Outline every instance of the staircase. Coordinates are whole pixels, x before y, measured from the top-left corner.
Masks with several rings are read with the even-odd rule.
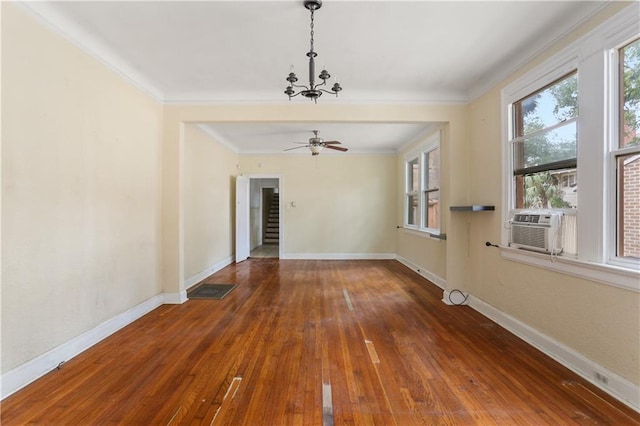
[[[267,221],[266,226],[264,230],[263,244],[279,244],[279,194],[274,192],[268,211]]]

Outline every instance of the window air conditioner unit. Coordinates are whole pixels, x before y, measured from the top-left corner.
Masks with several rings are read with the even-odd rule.
[[[534,210],[513,212],[510,222],[509,245],[513,247],[553,254],[557,254],[563,251],[562,242],[562,236],[561,221],[563,213],[559,212],[554,212]]]

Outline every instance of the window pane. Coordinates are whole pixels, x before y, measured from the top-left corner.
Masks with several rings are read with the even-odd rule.
[[[577,85],[577,74],[574,73],[566,77],[516,103],[513,108],[517,115],[516,120],[517,126],[515,134],[516,137],[521,137],[554,125],[566,120],[577,117],[578,100]]]
[[[425,154],[425,163],[427,164],[428,170],[425,174],[425,180],[426,178],[425,187],[427,189],[438,189],[440,185],[439,178],[440,173],[440,169],[439,148],[437,148]]]
[[[552,163],[564,160],[575,159],[577,154],[576,150],[577,142],[577,123],[574,121],[561,127],[527,138],[515,143],[514,148],[514,170],[522,169],[545,164]]]
[[[440,210],[439,197],[439,191],[432,191],[426,193],[427,207],[425,211],[424,223],[427,228],[435,229],[439,229],[439,214]]]
[[[640,38],[621,49],[619,55],[621,59],[620,68],[621,72],[620,81],[621,117],[620,142],[620,147],[632,146],[640,144]]]
[[[640,154],[636,153],[618,157],[618,165],[617,169],[618,177],[618,251],[617,255],[620,257],[629,257],[640,258]]]
[[[407,162],[407,192],[415,192],[419,191],[419,162],[417,158]]]
[[[408,195],[406,199],[407,205],[406,204],[407,218],[407,225],[416,225],[416,221],[418,212],[418,197],[413,195]]]
[[[545,171],[526,175],[523,177],[518,176],[514,182],[521,187],[515,191],[521,197],[517,203],[517,208],[547,209],[554,208],[576,208],[578,204],[577,193],[577,185],[575,184],[577,175],[577,168],[569,169],[549,171]]]

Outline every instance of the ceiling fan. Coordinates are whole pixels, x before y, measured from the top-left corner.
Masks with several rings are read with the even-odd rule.
[[[308,147],[311,151],[313,156],[315,156],[319,154],[323,148],[326,148],[344,152],[348,151],[348,148],[334,146],[342,143],[338,141],[326,141],[318,136],[319,131],[313,129],[314,136],[309,139],[308,143],[298,142],[295,143],[300,144],[304,146],[302,146],[285,149],[285,151],[289,151],[295,149]]]

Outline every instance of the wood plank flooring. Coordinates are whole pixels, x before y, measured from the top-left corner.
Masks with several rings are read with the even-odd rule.
[[[596,424],[627,425],[640,424],[640,415],[469,308],[441,303],[442,291],[396,261],[331,261],[252,259],[224,269],[205,280],[212,283],[238,283],[238,287],[223,300],[191,300],[182,305],[163,305],[2,402],[1,425],[43,424],[48,425],[407,425],[531,425]]]

